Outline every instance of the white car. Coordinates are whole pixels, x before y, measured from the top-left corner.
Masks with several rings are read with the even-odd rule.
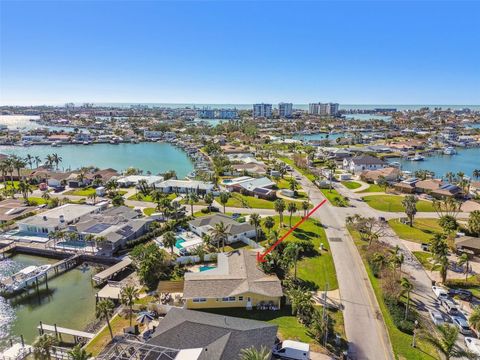
[[[467,349],[475,354],[479,357],[480,357],[480,340],[475,338],[469,337],[465,337],[465,342]]]
[[[444,323],[444,319],[442,314],[440,311],[436,310],[429,310],[429,313],[432,320],[435,325],[438,326],[442,325]]]
[[[447,290],[441,287],[436,286],[432,286],[432,290],[436,296],[439,300],[447,299],[449,297],[448,292]]]

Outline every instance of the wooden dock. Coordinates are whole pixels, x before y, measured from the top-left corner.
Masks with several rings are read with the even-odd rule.
[[[42,335],[46,332],[51,332],[55,333],[56,338],[60,335],[68,335],[73,336],[76,342],[80,339],[89,339],[89,340],[94,338],[96,334],[83,331],[76,330],[67,328],[59,327],[55,324],[51,325],[41,323],[37,328],[39,331],[40,335]]]
[[[10,242],[10,243],[5,246],[1,248],[0,249],[0,259],[5,259],[6,257],[6,253],[9,252],[14,251],[16,246],[15,242],[13,241]]]
[[[94,283],[100,284],[111,279],[113,277],[125,269],[132,264],[132,260],[128,257],[125,257],[123,260],[114,265],[95,275],[91,278],[96,282]]]

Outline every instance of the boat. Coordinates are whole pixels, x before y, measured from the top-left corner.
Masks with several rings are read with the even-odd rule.
[[[113,139],[109,141],[110,144],[117,145],[119,144],[118,140],[114,139]]]
[[[396,161],[394,162],[390,162],[389,165],[396,168],[400,168],[401,167],[401,163],[400,162],[396,162]]]
[[[409,157],[408,160],[413,161],[421,161],[425,160],[425,157],[419,154],[415,154],[415,156]]]
[[[89,141],[85,141],[84,140],[83,145],[90,145],[90,142]]]
[[[3,288],[2,290],[5,292],[10,293],[16,292],[25,288],[34,283],[38,278],[44,276],[52,266],[47,264],[48,265],[34,266],[29,266],[23,269],[15,274],[5,278],[1,281]]]
[[[455,155],[457,153],[454,147],[449,146],[445,148],[444,147],[443,154],[448,155]]]
[[[53,147],[59,147],[63,146],[61,144],[61,142],[57,141],[58,142],[54,142],[50,145]]]

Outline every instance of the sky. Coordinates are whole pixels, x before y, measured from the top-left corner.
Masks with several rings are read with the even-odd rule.
[[[0,105],[18,105],[61,104],[67,102],[190,103],[239,104],[288,101],[297,104],[332,101],[344,104],[480,104],[480,32],[479,27],[480,2],[444,1],[350,1],[282,2],[251,1],[245,2],[223,1],[170,2],[158,1],[12,1],[0,0]]]

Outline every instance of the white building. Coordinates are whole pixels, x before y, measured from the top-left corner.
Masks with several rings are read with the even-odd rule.
[[[293,104],[291,103],[283,103],[283,102],[278,104],[278,110],[280,119],[281,118],[289,118],[292,116],[293,112]]]
[[[364,156],[359,156],[348,159],[347,158],[343,160],[343,167],[350,172],[355,174],[360,173],[367,170],[376,170],[381,169],[389,165],[384,161],[376,157],[368,155],[362,155]]]
[[[214,185],[213,183],[206,182],[194,180],[184,180],[170,179],[156,184],[156,188],[166,193],[189,193],[193,192],[199,194],[205,194],[213,191]]]
[[[312,103],[310,104],[309,105],[309,114],[313,115],[326,116],[337,116],[338,114],[339,103]]]
[[[271,118],[272,114],[272,104],[266,104],[262,103],[260,104],[254,104],[253,107],[253,117],[255,118],[260,117],[267,118]]]
[[[223,214],[215,214],[213,215],[197,218],[188,222],[189,229],[200,237],[203,237],[204,234],[210,234],[217,223],[222,223],[226,226],[228,235],[225,243],[232,243],[247,238],[254,238],[256,235],[255,227],[251,225],[248,222],[240,223],[228,216]]]

